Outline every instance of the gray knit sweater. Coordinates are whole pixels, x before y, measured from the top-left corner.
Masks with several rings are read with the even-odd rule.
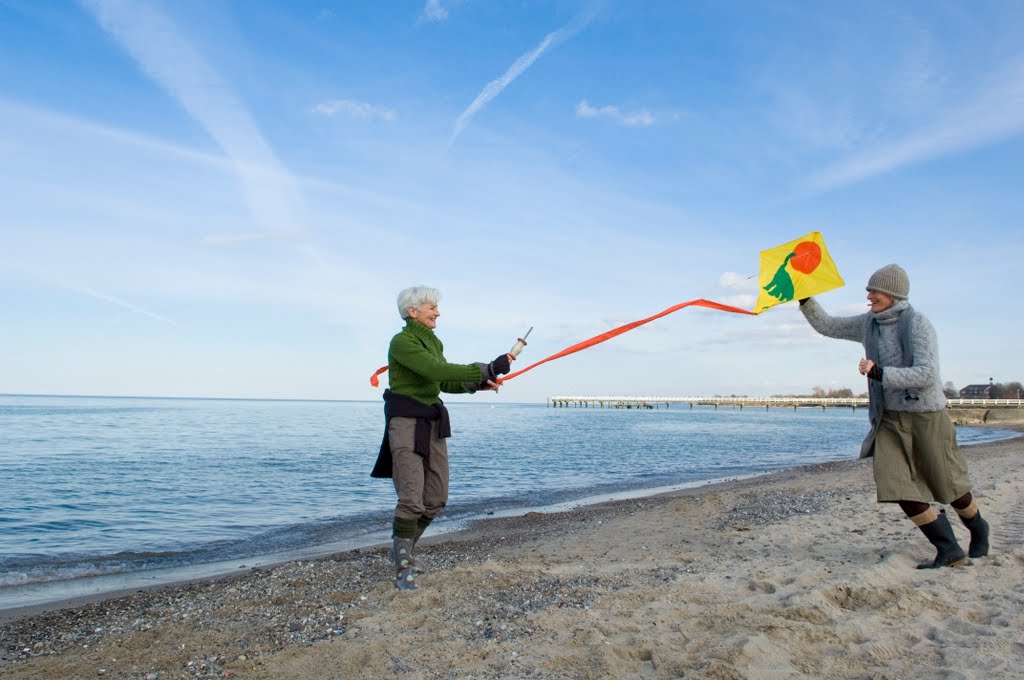
[[[944,410],[946,401],[941,384],[936,333],[932,325],[925,316],[915,310],[910,326],[913,351],[913,357],[904,357],[897,324],[900,313],[908,307],[907,301],[899,300],[889,309],[877,315],[870,312],[850,317],[835,317],[830,315],[812,298],[799,308],[815,331],[828,337],[864,343],[872,318],[876,316],[879,322],[879,364],[883,371],[883,384],[886,410],[896,411],[926,412]]]

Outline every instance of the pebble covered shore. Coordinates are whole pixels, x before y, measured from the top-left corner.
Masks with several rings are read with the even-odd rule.
[[[625,677],[755,678],[758,662],[786,670],[777,677],[906,678],[903,662],[921,652],[925,632],[907,637],[904,653],[886,651],[916,627],[942,627],[949,614],[941,588],[988,590],[981,597],[990,610],[961,613],[990,634],[1016,627],[1024,599],[1018,576],[1024,557],[1005,543],[1020,527],[1002,516],[1024,493],[1024,480],[1016,471],[1022,445],[1014,440],[976,447],[988,465],[976,465],[987,512],[999,518],[1004,551],[971,568],[931,574],[924,591],[914,565],[928,550],[893,508],[875,503],[869,460],[828,463],[654,497],[616,501],[565,512],[483,520],[463,532],[426,539],[419,555],[429,569],[415,593],[395,590],[385,546],[248,570],[218,579],[147,589],[99,601],[0,618],[0,676],[15,678],[334,678],[473,679],[530,678],[558,680]],[[1024,659],[1011,655],[987,666],[985,678],[1013,677],[1008,670]],[[983,637],[970,650],[982,657],[999,640]]]
[[[128,678],[230,678],[255,668],[285,648],[313,645],[334,638],[345,639],[359,634],[351,628],[368,612],[386,605],[379,596],[381,588],[390,594],[391,572],[384,547],[371,550],[357,550],[319,559],[292,562],[207,581],[152,589],[69,609],[48,612],[0,624],[0,669],[38,658],[73,654],[93,665],[97,676]],[[550,607],[585,608],[601,589],[625,587],[605,579],[537,577],[513,590],[490,592],[486,602],[472,600],[456,615],[482,640],[529,636],[533,631],[523,621],[533,611]],[[598,523],[621,512],[636,513],[668,503],[667,497],[616,502],[552,515],[531,513],[524,517],[485,520],[487,538],[450,539],[423,550],[430,572],[446,572],[459,565],[487,560],[496,544],[505,547],[527,537],[570,531],[573,524]],[[763,526],[796,515],[816,512],[848,491],[840,488],[798,494],[782,492],[744,494],[719,520],[719,526]],[[156,638],[148,633],[169,626],[185,626],[208,635],[204,649],[192,651],[183,643],[150,650],[161,662],[128,667],[117,661],[119,641],[128,636],[139,639]],[[648,579],[669,580],[691,569],[684,566],[642,575]],[[822,470],[844,464],[815,465]],[[120,656],[131,655],[129,647]]]

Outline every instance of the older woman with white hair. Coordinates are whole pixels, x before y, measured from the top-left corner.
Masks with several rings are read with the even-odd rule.
[[[963,564],[967,557],[957,541],[944,510],[936,511],[931,502],[951,505],[971,534],[968,555],[975,559],[989,553],[989,524],[982,518],[969,481],[967,463],[956,442],[956,430],[948,414],[940,376],[936,332],[928,319],[909,305],[909,277],[903,268],[891,263],[872,273],[866,287],[870,311],[857,316],[839,317],[829,316],[813,298],[801,299],[799,308],[814,329],[825,336],[862,343],[866,356],[859,360],[858,371],[868,378],[871,431],[862,446],[861,457],[871,457],[878,502],[895,502],[936,548],[936,557],[917,568],[935,568]]]
[[[443,344],[434,332],[439,317],[438,304],[441,294],[434,288],[419,286],[405,289],[397,297],[397,308],[406,326],[392,338],[388,351],[389,387],[384,393],[386,429],[381,448],[372,476],[393,479],[398,498],[394,516],[391,554],[396,572],[396,586],[403,590],[417,589],[416,574],[421,570],[416,564],[414,553],[416,544],[429,525],[447,503],[449,486],[449,468],[446,440],[451,434],[448,411],[439,397],[440,393],[473,393],[479,390],[498,390],[497,376],[510,372],[511,355],[504,353],[488,363],[455,364],[447,362],[443,354]]]

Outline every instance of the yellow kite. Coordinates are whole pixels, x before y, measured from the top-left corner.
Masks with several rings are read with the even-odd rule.
[[[816,231],[782,245],[761,252],[758,278],[760,291],[754,312],[758,314],[778,304],[813,296],[843,286],[844,282],[826,248],[821,233]]]

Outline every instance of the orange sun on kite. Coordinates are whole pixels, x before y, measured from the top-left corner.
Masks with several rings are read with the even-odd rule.
[[[789,263],[793,269],[804,274],[810,274],[817,268],[821,261],[822,257],[821,249],[818,244],[812,241],[803,241],[795,246],[793,250],[794,256]]]

